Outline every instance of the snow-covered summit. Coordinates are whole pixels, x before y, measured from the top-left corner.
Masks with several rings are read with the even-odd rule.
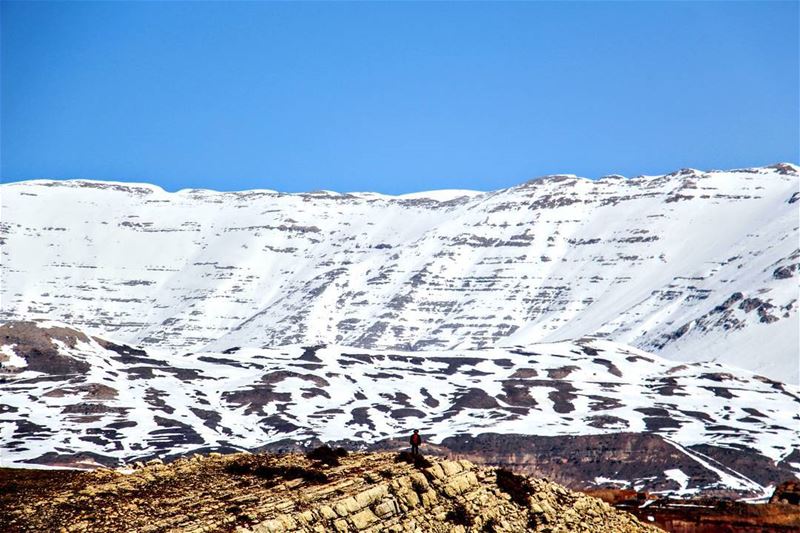
[[[369,348],[413,350],[481,348],[566,340],[591,334],[682,360],[726,362],[788,382],[798,383],[798,293],[800,178],[796,165],[779,164],[768,167],[710,172],[686,169],[662,176],[590,180],[569,175],[553,176],[495,192],[455,191],[396,196],[362,193],[285,194],[267,190],[232,192],[189,190],[171,193],[151,184],[36,180],[2,185],[0,319],[9,320],[44,318],[59,320],[122,341],[173,352],[323,343]]]

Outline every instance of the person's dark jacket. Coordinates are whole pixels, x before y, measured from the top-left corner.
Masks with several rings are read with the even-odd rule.
[[[415,446],[419,446],[422,442],[421,436],[418,434],[412,434],[409,440],[410,444]]]

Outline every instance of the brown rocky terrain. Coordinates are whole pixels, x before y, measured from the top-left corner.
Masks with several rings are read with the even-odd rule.
[[[800,505],[788,503],[790,497],[779,486],[768,504],[754,504],[726,499],[699,497],[684,499],[662,497],[630,490],[615,490],[609,489],[586,491],[590,494],[614,505],[617,509],[626,510],[644,521],[651,522],[668,531],[675,533],[776,533],[800,531]],[[797,486],[794,480],[781,485],[785,487]]]
[[[594,435],[548,436],[488,433],[477,435],[460,435],[444,439],[440,444],[427,442],[422,445],[423,453],[453,460],[466,460],[480,465],[505,469],[531,476],[550,479],[571,489],[581,491],[625,488],[632,492],[673,492],[680,488],[678,482],[664,477],[664,470],[679,468],[689,476],[688,489],[696,496],[733,500],[744,497],[764,497],[763,493],[732,490],[719,483],[718,473],[708,468],[708,464],[732,474],[743,476],[764,486],[780,486],[783,480],[795,478],[791,463],[797,462],[797,451],[778,463],[744,448],[726,448],[709,445],[698,445],[687,447],[688,452],[701,452],[705,466],[658,434],[621,432]],[[374,452],[386,452],[404,447],[405,439],[386,439],[365,446],[353,441],[334,441],[331,445]],[[318,439],[304,441],[277,441],[256,450],[276,453],[301,452],[322,444]],[[790,504],[798,496],[787,495]],[[787,485],[788,492],[793,485]]]
[[[569,490],[548,480],[518,476],[508,471],[479,467],[465,461],[415,459],[407,454],[373,453],[337,454],[328,449],[328,453],[275,455],[271,454],[215,454],[182,458],[168,465],[157,460],[138,465],[131,471],[103,469],[93,471],[0,469],[0,531],[17,532],[66,531],[182,531],[205,532],[219,531],[254,532],[300,531],[527,531],[642,532],[658,530],[596,498]]]
[[[789,480],[777,486],[770,499],[770,503],[776,503],[789,504],[797,506],[800,506],[800,483],[796,480]]]

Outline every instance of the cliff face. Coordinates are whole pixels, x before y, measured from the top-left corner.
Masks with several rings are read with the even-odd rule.
[[[100,470],[92,472],[0,470],[0,505],[7,512],[0,514],[0,531],[109,531],[235,531],[239,533],[293,531],[421,531],[446,532],[483,531],[524,531],[645,532],[658,530],[596,498],[570,491],[547,480],[521,477],[508,472],[478,467],[466,461],[422,460],[382,453],[311,458],[297,454],[279,456],[241,454],[186,458],[167,465],[154,461],[127,473],[117,470]]]
[[[468,435],[444,439],[440,447],[442,453],[453,458],[472,460],[478,463],[507,468],[535,476],[545,477],[579,490],[605,488],[622,488],[688,497],[699,496],[733,498],[766,496],[779,481],[796,477],[790,458],[779,461],[773,461],[746,448],[730,449],[720,446],[705,445],[681,446],[655,433],[620,433],[613,434],[551,437],[499,434]],[[727,482],[720,481],[727,476]]]
[[[703,498],[682,499],[666,498],[628,491],[589,491],[592,495],[602,498],[619,509],[628,511],[644,521],[651,522],[672,533],[787,533],[800,531],[800,506],[784,503],[773,503],[755,504],[725,499]]]

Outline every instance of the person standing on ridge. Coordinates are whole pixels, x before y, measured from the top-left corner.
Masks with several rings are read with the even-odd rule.
[[[411,447],[411,453],[414,455],[419,455],[419,447],[422,442],[421,436],[419,434],[419,430],[415,429],[409,440]]]

